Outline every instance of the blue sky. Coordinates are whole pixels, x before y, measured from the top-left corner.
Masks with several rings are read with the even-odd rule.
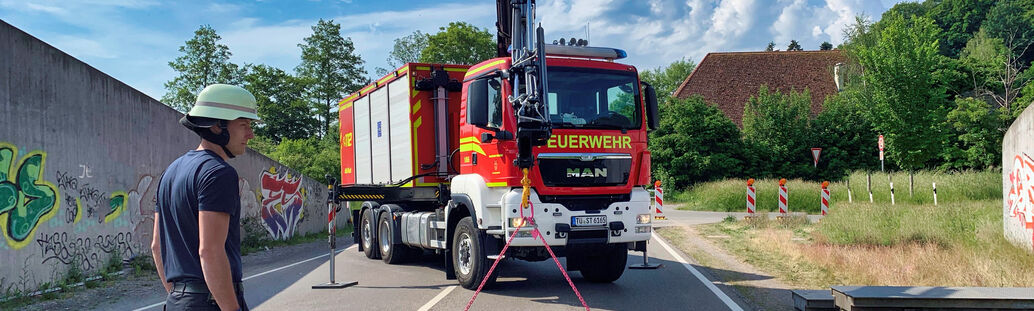
[[[160,98],[165,92],[163,84],[176,75],[166,64],[179,55],[178,49],[202,23],[212,25],[231,49],[233,62],[271,65],[292,72],[299,61],[300,50],[297,46],[321,17],[341,23],[343,35],[352,39],[372,78],[376,67],[387,67],[386,57],[395,39],[418,30],[429,34],[452,21],[466,21],[495,33],[495,1],[338,0],[176,1],[140,0],[86,0],[66,1],[0,0],[0,19],[33,35],[155,98]],[[573,37],[584,38],[588,26],[590,45],[623,48],[630,56],[622,61],[644,70],[659,67],[683,57],[697,62],[710,52],[763,50],[768,41],[775,41],[778,49],[784,49],[791,39],[797,39],[806,50],[816,50],[821,42],[841,43],[844,25],[850,23],[855,15],[863,13],[875,19],[900,0],[539,0],[538,15],[545,29],[547,40]]]

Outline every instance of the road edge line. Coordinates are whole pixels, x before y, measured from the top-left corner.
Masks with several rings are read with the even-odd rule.
[[[428,311],[439,302],[443,299],[457,287],[457,285],[453,285],[446,288],[441,292],[433,298],[417,310],[419,311]]]
[[[260,276],[285,269],[307,262],[318,259],[323,257],[327,257],[329,254],[324,254],[315,257],[304,260],[270,270],[250,276],[243,278],[241,282]],[[161,302],[155,303],[154,304],[138,308],[132,310],[134,311],[140,311],[149,309],[164,305],[165,301]],[[347,248],[336,251],[335,254],[336,255],[344,251],[352,248],[358,245],[354,244]]]
[[[733,311],[743,311],[742,307],[738,305],[727,295],[722,291],[711,281],[707,279],[704,275],[691,265],[680,255],[673,249],[656,233],[652,233],[652,237],[654,237],[662,247],[678,261],[709,289],[724,303]]]

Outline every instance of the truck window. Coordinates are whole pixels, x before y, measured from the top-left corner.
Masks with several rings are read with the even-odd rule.
[[[642,117],[639,108],[639,92],[635,87],[637,78],[634,73],[610,70],[566,67],[549,68],[548,111],[551,123],[560,128],[632,129],[640,127]]]
[[[501,84],[499,78],[494,78],[488,81],[488,95],[489,103],[488,112],[489,114],[488,127],[499,129],[502,125],[502,101]]]

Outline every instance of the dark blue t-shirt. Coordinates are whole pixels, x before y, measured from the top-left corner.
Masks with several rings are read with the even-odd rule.
[[[238,175],[236,170],[215,153],[207,150],[192,150],[177,159],[170,165],[161,178],[157,191],[157,210],[159,214],[159,222],[161,250],[166,281],[172,282],[183,281],[204,281],[199,254],[199,211],[212,211],[230,214],[229,228],[225,244],[225,248],[234,282],[240,282],[242,278],[240,247],[240,198],[238,186]]]

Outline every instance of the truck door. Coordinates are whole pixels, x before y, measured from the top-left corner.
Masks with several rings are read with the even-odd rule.
[[[503,117],[511,114],[506,113],[508,107],[504,104],[504,80],[497,77],[484,78],[473,81],[468,89],[467,115],[480,114],[478,118],[468,118],[467,120],[477,120],[464,125],[463,135],[460,142],[461,163],[461,174],[479,174],[487,181],[489,186],[501,186],[505,185],[504,177],[510,168],[503,160],[504,143],[512,140],[511,122]]]

